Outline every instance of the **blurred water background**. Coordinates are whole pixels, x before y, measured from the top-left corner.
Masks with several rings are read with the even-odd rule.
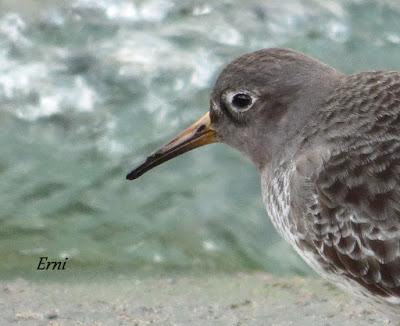
[[[222,145],[215,145],[197,150],[158,168],[136,182],[125,182],[125,174],[140,160],[208,110],[208,94],[221,67],[239,54],[266,47],[290,47],[307,53],[348,73],[377,69],[400,69],[400,5],[398,1],[256,0],[189,1],[167,0],[83,0],[54,1],[34,0],[0,0],[0,268],[2,272],[34,271],[39,256],[68,257],[77,268],[94,269],[101,267],[126,268],[131,271],[218,271],[265,270],[276,273],[309,273],[304,264],[276,234],[265,213],[261,198],[258,174],[251,164],[238,153]]]

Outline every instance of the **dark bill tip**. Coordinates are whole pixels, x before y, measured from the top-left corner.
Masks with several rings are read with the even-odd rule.
[[[127,180],[134,180],[138,178],[148,171],[155,167],[172,158],[178,155],[177,151],[172,151],[169,153],[165,153],[163,149],[163,148],[146,158],[146,160],[130,172],[126,177]]]

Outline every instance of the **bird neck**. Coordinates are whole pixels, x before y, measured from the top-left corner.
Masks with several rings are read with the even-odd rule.
[[[277,141],[272,146],[270,160],[265,161],[265,164],[261,166],[261,170],[267,165],[275,166],[293,160],[303,152],[313,150],[313,148],[320,146],[320,142],[318,140],[320,136],[316,132],[319,128],[319,124],[323,121],[319,121],[320,113],[325,107],[331,96],[335,91],[345,80],[345,75],[334,70],[329,70],[326,76],[323,72],[312,78],[313,82],[302,88],[301,94],[291,104],[290,110],[293,114],[280,123],[280,133],[279,137],[273,137]]]

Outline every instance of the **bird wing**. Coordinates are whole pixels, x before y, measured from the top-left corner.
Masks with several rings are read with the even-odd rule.
[[[356,75],[349,77],[349,81],[337,92],[335,100],[328,103],[324,115],[325,122],[323,131],[327,140],[326,146],[330,149],[329,154],[324,157],[319,168],[314,174],[312,193],[313,200],[309,201],[308,213],[305,219],[307,232],[323,261],[332,269],[355,281],[370,292],[383,297],[393,298],[400,298],[400,75],[396,73],[383,73],[377,72]]]

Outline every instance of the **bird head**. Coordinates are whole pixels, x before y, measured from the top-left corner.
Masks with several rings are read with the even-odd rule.
[[[127,175],[127,179],[135,179],[151,169],[175,157],[198,147],[217,142],[225,143],[237,149],[250,158],[259,169],[263,169],[273,158],[282,153],[305,125],[307,121],[318,109],[341,76],[336,70],[309,57],[294,51],[285,49],[266,49],[243,55],[230,63],[221,72],[215,84],[211,95],[209,111],[196,122],[168,143],[151,155],[140,165]]]

